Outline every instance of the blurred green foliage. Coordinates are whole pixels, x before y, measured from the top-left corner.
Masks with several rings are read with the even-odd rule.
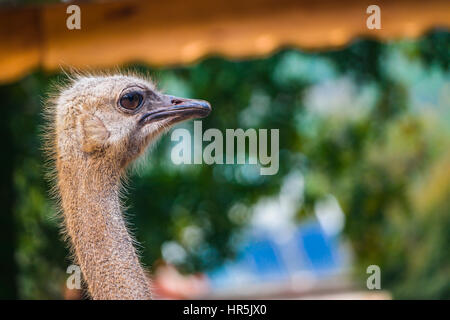
[[[136,69],[153,74],[158,85],[172,94],[205,99],[211,102],[214,111],[203,123],[203,130],[214,128],[280,128],[280,170],[276,176],[261,176],[251,165],[175,166],[170,162],[170,150],[175,143],[166,135],[153,151],[149,160],[133,172],[127,200],[129,217],[141,244],[144,264],[150,266],[161,257],[163,248],[176,247],[177,260],[172,261],[185,272],[208,270],[233,254],[235,236],[249,221],[251,213],[235,218],[229,211],[236,204],[250,212],[251,206],[261,197],[278,193],[283,177],[297,169],[305,178],[305,193],[298,211],[298,221],[314,213],[314,204],[331,193],[336,197],[346,215],[344,235],[350,242],[356,256],[355,277],[364,287],[367,265],[378,264],[382,271],[382,287],[393,292],[395,298],[450,298],[450,121],[449,32],[435,31],[416,41],[399,41],[383,44],[368,40],[359,40],[341,50],[313,53],[285,50],[264,59],[233,61],[212,57],[190,66],[158,69],[135,65]],[[65,281],[68,253],[60,239],[54,206],[48,195],[49,185],[44,179],[44,163],[39,132],[42,121],[42,102],[51,85],[63,76],[36,72],[18,82],[0,87],[3,109],[4,145],[11,150],[3,157],[4,186],[12,191],[1,229],[14,230],[10,245],[14,250],[14,259],[9,272],[0,274],[1,282],[16,279],[18,298],[60,298]],[[3,297],[14,297],[15,291],[5,291]],[[192,122],[181,125],[192,130]]]

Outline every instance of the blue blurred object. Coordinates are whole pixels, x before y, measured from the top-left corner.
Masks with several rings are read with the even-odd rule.
[[[311,266],[311,271],[318,272],[325,272],[335,270],[338,266],[335,257],[338,253],[337,239],[329,238],[323,231],[319,224],[311,224],[303,227],[298,230],[296,238],[299,250],[305,252],[305,255],[309,261]]]
[[[317,278],[324,277],[340,272],[347,264],[345,258],[342,254],[338,237],[331,237],[326,234],[318,222],[313,221],[301,225],[291,233],[286,232],[272,233],[257,232],[249,236],[239,247],[237,256],[235,261],[230,261],[219,268],[208,274],[211,284],[214,289],[254,283],[282,281],[287,281],[300,274]]]

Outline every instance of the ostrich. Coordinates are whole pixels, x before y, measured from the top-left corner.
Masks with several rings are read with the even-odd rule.
[[[185,120],[206,117],[212,109],[207,101],[180,98],[160,93],[151,81],[138,76],[117,74],[118,75],[77,75],[71,78],[70,84],[60,89],[48,105],[46,113],[48,120],[47,150],[52,153],[52,157],[55,163],[55,189],[62,213],[64,232],[69,241],[75,260],[79,264],[92,299],[151,299],[150,285],[133,244],[134,240],[128,231],[119,199],[127,167],[135,160],[142,155],[147,148],[163,132],[175,124]]]

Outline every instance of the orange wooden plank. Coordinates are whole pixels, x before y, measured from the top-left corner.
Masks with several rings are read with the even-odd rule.
[[[17,10],[15,9],[6,9],[0,10],[0,82],[16,79],[38,65],[40,61],[40,34],[39,10],[31,8]]]
[[[0,31],[0,82],[13,80],[39,64],[46,70],[55,70],[62,66],[69,66],[81,69],[113,67],[124,63],[141,62],[156,65],[188,64],[207,55],[216,54],[232,58],[240,58],[264,56],[284,46],[292,46],[308,49],[322,50],[346,45],[357,36],[369,36],[384,40],[406,37],[418,37],[433,26],[450,27],[450,1],[437,0],[421,1],[376,1],[381,8],[382,30],[370,30],[366,28],[366,8],[374,1],[364,0],[347,0],[322,2],[290,0],[230,0],[223,2],[200,0],[141,1],[130,0],[125,1],[93,2],[81,3],[81,30],[67,30],[66,25],[66,4],[48,5],[27,13],[27,9],[19,10],[7,32]],[[12,50],[5,43],[3,37],[15,38],[11,34],[18,35]],[[0,10],[0,18],[9,16]],[[20,23],[28,15],[31,19]]]

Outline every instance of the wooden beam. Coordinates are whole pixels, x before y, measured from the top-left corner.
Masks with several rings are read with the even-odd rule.
[[[406,37],[411,38],[417,37],[433,27],[450,27],[450,2],[446,0],[411,1],[401,0],[374,1],[370,0],[313,1],[285,0],[229,0],[225,2],[202,0],[181,0],[153,1],[129,0],[125,1],[81,2],[81,30],[67,30],[66,25],[66,4],[48,5],[36,8],[10,9],[0,10],[0,82],[11,81],[39,66],[51,71],[56,70],[61,66],[70,66],[81,69],[113,67],[124,63],[141,62],[159,66],[191,63],[205,56],[216,54],[235,59],[264,56],[282,47],[291,46],[307,49],[322,50],[344,46],[356,37],[365,36],[386,40]],[[369,30],[366,26],[366,7],[376,2],[381,8],[382,30]]]
[[[41,11],[36,8],[25,8],[23,9],[4,9],[0,10],[0,83],[15,80],[39,65],[41,61],[41,56],[42,52],[41,47],[40,17]]]

